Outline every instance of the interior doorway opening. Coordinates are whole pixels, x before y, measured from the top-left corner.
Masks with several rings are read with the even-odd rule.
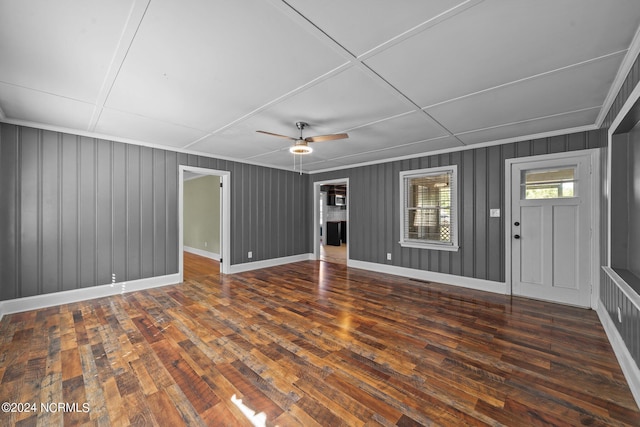
[[[225,274],[229,272],[230,264],[229,260],[230,248],[230,197],[229,192],[230,172],[182,165],[179,168],[179,234],[178,238],[179,274],[182,282],[185,277],[185,253],[192,259],[198,259],[198,271],[202,272],[202,265],[209,259],[217,260],[219,264],[219,272]],[[185,182],[203,178],[204,192],[207,186],[215,185],[219,186],[212,193],[217,195],[218,201],[212,201],[211,206],[205,208],[201,206],[197,210],[206,209],[213,210],[209,212],[193,212],[185,211]],[[217,230],[191,230],[187,221],[191,221],[195,218],[201,218],[197,221],[206,222],[209,217],[215,217]],[[187,206],[189,197],[187,194]],[[185,237],[187,237],[187,241],[185,245]]]
[[[314,183],[314,255],[315,259],[334,263],[347,264],[349,258],[348,253],[349,217],[348,212],[349,194],[348,178],[335,180],[318,182]]]

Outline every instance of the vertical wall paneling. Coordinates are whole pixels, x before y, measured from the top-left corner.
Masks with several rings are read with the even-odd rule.
[[[0,207],[0,280],[0,299],[4,300],[111,283],[113,273],[116,283],[178,273],[178,166],[187,165],[231,171],[231,221],[231,244],[230,265],[308,253],[311,247],[308,229],[311,197],[308,193],[309,176],[297,173],[182,153],[0,123],[0,186],[4,199]],[[247,251],[253,251],[253,259],[247,259]]]
[[[20,240],[20,276],[25,284],[21,289],[21,296],[30,296],[38,294],[40,282],[39,278],[41,267],[40,251],[38,247],[39,235],[39,199],[41,192],[41,175],[38,167],[41,160],[41,141],[36,131],[32,129],[24,129],[23,134],[28,142],[22,144],[20,154],[20,167],[21,171],[20,178],[20,207],[21,217]]]
[[[253,233],[249,233],[248,238],[248,250],[252,251],[253,258],[250,260],[261,260],[264,254],[258,249],[258,242],[264,234],[259,225],[260,223],[260,212],[259,207],[261,202],[262,194],[260,194],[258,182],[260,172],[258,167],[254,166],[250,166],[248,172],[248,188],[243,190],[248,193],[247,195],[247,207],[249,216],[248,221],[249,225],[248,230],[253,229],[257,231]]]
[[[475,233],[474,238],[474,250],[475,258],[474,262],[475,278],[487,279],[487,264],[491,258],[487,256],[488,246],[488,229],[487,225],[488,215],[487,197],[488,191],[487,183],[488,163],[488,148],[481,148],[476,151],[476,155],[474,160],[475,164],[474,193],[475,197],[473,206],[475,218],[474,229]]]
[[[41,249],[42,265],[41,279],[42,283],[42,292],[46,293],[58,291],[60,264],[60,226],[61,214],[60,191],[60,181],[58,171],[60,167],[60,142],[57,134],[52,132],[42,132],[42,157],[51,161],[42,163],[42,182],[41,223],[42,231],[41,235],[42,241]]]
[[[291,236],[291,246],[287,252],[295,252],[298,247],[298,239],[303,234],[298,230],[302,230],[307,225],[303,223],[302,207],[303,199],[301,191],[302,187],[301,185],[304,175],[300,176],[296,179],[292,180],[292,190],[290,194],[292,195],[292,207],[293,205],[292,213],[293,217],[292,220],[293,226]]]
[[[392,181],[391,194],[390,198],[392,203],[391,213],[392,213],[390,225],[392,230],[392,240],[385,242],[386,250],[393,252],[391,264],[398,263],[401,259],[402,247],[394,243],[400,241],[400,228],[399,224],[401,215],[399,206],[400,194],[398,190],[399,182],[399,174],[401,170],[401,162],[393,162],[389,168],[392,175],[387,178]],[[357,242],[358,239],[352,234],[351,236],[351,242]],[[358,185],[352,185],[352,192],[356,191]],[[388,218],[385,222],[389,222]]]
[[[127,171],[128,169],[127,146],[123,144],[111,143],[112,161],[112,168],[110,196],[112,214],[111,231],[111,238],[112,242],[111,253],[112,263],[110,273],[115,275],[115,277],[109,277],[108,284],[114,279],[117,283],[126,280],[127,273],[128,251],[127,237],[128,223]]]
[[[474,228],[475,220],[475,200],[474,191],[475,159],[474,152],[470,151],[463,152],[462,164],[458,169],[460,173],[459,180],[463,187],[459,189],[462,210],[459,213],[459,229],[462,233],[460,242],[461,246],[461,253],[463,258],[462,275],[469,277],[475,277],[475,255],[473,249],[475,238],[475,232]],[[470,250],[465,249],[470,247]]]
[[[282,171],[281,170],[280,174],[282,178],[282,185],[280,195],[280,199],[283,206],[288,206],[288,209],[282,209],[285,224],[291,224],[291,222],[293,215],[292,209],[293,205],[290,200],[292,196],[291,191],[291,184],[289,179],[289,175]],[[288,251],[291,243],[286,234],[282,233],[280,238],[282,239],[282,244],[280,247],[279,256],[284,256]]]
[[[15,298],[18,294],[17,260],[18,252],[16,247],[17,241],[18,197],[18,179],[17,175],[20,170],[13,165],[18,164],[18,139],[16,127],[0,127],[0,192],[3,198],[2,208],[0,208],[0,253],[0,292],[0,300]]]
[[[361,236],[362,244],[360,248],[361,257],[364,259],[371,259],[372,241],[372,234],[376,224],[373,222],[372,211],[370,204],[374,199],[367,199],[371,193],[370,190],[366,193],[359,193],[356,200],[360,214],[359,218],[367,217],[367,219],[360,222],[359,227],[361,230]],[[370,188],[371,170],[373,166],[367,166],[359,170],[359,178],[364,185],[364,188]]]
[[[165,153],[165,162],[166,172],[165,181],[166,185],[165,190],[165,196],[166,200],[165,209],[166,214],[165,235],[166,248],[165,267],[164,274],[169,274],[178,272],[179,259],[178,248],[179,229],[178,218],[178,169],[179,165],[178,158],[178,153],[167,151]]]
[[[126,280],[133,280],[141,277],[141,272],[140,239],[141,231],[140,220],[141,216],[140,211],[140,147],[129,145],[127,147],[126,168],[127,183],[126,192],[127,195],[126,204],[127,217],[126,222],[127,226],[126,233],[127,239]]]
[[[375,234],[376,240],[374,247],[376,250],[375,259],[377,263],[385,263],[386,261],[385,241],[387,233],[386,226],[384,219],[387,215],[385,211],[386,207],[385,202],[386,196],[385,191],[378,191],[379,188],[384,188],[385,184],[385,164],[378,164],[376,167],[377,171],[372,177],[372,184],[371,188],[375,190],[371,193],[374,193],[376,198],[377,204],[375,211],[377,213]]]
[[[78,225],[79,247],[78,253],[79,273],[79,281],[80,287],[88,287],[95,283],[96,239],[95,241],[96,219],[96,207],[95,203],[96,197],[95,179],[96,161],[95,146],[94,141],[89,138],[83,137],[78,137],[77,148],[79,161],[79,165],[76,178],[79,184],[79,191],[76,197],[79,215]]]
[[[393,210],[395,206],[393,200],[393,195],[398,192],[393,190],[393,169],[391,164],[387,163],[380,165],[384,168],[380,178],[380,184],[378,188],[382,189],[381,191],[382,195],[381,200],[384,207],[384,214],[383,218],[390,218],[390,221],[383,221],[384,230],[384,234],[381,238],[380,244],[384,263],[391,263],[387,259],[386,254],[390,252],[393,260],[393,251],[388,242],[393,241],[394,221],[394,217]],[[353,192],[353,188],[349,188],[350,192]]]
[[[77,171],[79,167],[77,137],[65,134],[62,137],[62,153],[61,168],[58,173],[62,176],[61,195],[61,203],[63,207],[61,234],[62,245],[61,262],[62,278],[61,285],[63,290],[77,289],[79,282],[79,251],[78,242],[79,238],[78,227],[79,220],[78,201],[79,184]],[[23,280],[18,280],[19,285]]]
[[[241,220],[235,224],[241,224],[250,223],[252,219],[252,212],[250,211],[251,197],[251,183],[250,178],[246,176],[251,172],[249,166],[239,165],[235,168],[238,172],[235,176],[239,176],[241,180],[239,183],[237,192],[238,198],[238,206],[236,210],[240,214]],[[250,251],[251,237],[249,234],[249,229],[242,227],[236,227],[240,236],[239,242],[241,247],[240,258],[244,261],[249,261],[247,252]]]
[[[95,283],[111,283],[112,268],[114,263],[113,256],[113,235],[112,231],[113,223],[112,191],[113,179],[112,173],[113,169],[112,147],[113,143],[106,143],[104,144],[97,144],[96,157],[96,183],[95,187],[96,209],[96,224],[95,228],[96,238],[96,272]]]
[[[153,198],[154,196],[153,185],[154,181],[153,172],[153,149],[146,147],[140,147],[140,186],[139,201],[140,207],[139,211],[140,237],[140,278],[152,277],[154,274],[153,268],[155,255],[154,212],[153,214],[154,202]]]
[[[505,159],[606,146],[606,134],[597,130],[565,136],[533,140],[397,161],[311,175],[309,189],[318,181],[329,181],[346,176],[350,177],[349,221],[350,225],[349,255],[351,259],[368,262],[389,264],[394,266],[417,269],[501,282],[505,282],[505,186]],[[447,252],[401,247],[399,243],[399,171],[449,165],[458,165],[459,217],[458,231],[460,249],[456,252]],[[491,218],[488,211],[493,208],[501,210],[500,218]],[[386,252],[392,252],[392,261],[386,261]]]
[[[244,223],[247,219],[247,213],[243,208],[244,198],[246,193],[242,191],[245,179],[242,168],[242,165],[239,165],[232,169],[232,176],[235,176],[233,187],[232,211],[238,213],[236,217],[231,219],[234,220],[232,224],[232,237],[234,245],[232,247],[233,260],[234,259],[246,260],[246,254],[245,250],[246,246],[246,237],[243,232],[243,228],[237,226],[240,223]]]
[[[247,207],[249,216],[248,221],[249,226],[247,230],[255,230],[255,232],[248,234],[248,250],[252,251],[253,257],[251,261],[263,260],[264,253],[258,247],[259,241],[264,237],[264,231],[260,226],[260,218],[261,214],[260,210],[261,200],[263,196],[259,190],[259,177],[261,174],[261,168],[251,165],[253,166],[248,167],[248,191],[244,190],[247,194]]]
[[[490,258],[497,257],[501,260],[504,260],[504,230],[504,219],[503,221],[504,210],[500,207],[505,188],[504,179],[505,157],[502,151],[502,146],[494,146],[488,148],[489,152],[488,160],[487,179],[487,204],[485,211],[488,227],[487,246],[486,250],[488,254],[487,263],[487,279],[494,281],[504,281],[504,263],[491,262]],[[500,217],[492,217],[489,215],[490,209],[500,209]]]
[[[156,275],[163,275],[168,274],[166,267],[167,247],[166,230],[167,216],[166,205],[167,172],[165,166],[167,161],[165,152],[161,150],[154,150],[153,155],[153,220],[154,224],[153,228],[154,244],[153,270]]]
[[[264,189],[264,182],[266,179],[266,168],[258,168],[256,172],[256,190],[255,188],[256,200],[254,206],[256,218],[256,228],[261,234],[262,238],[255,240],[256,252],[261,255],[266,253],[265,244],[265,240],[267,232],[265,228],[266,205]]]
[[[275,212],[277,202],[273,197],[275,189],[272,183],[274,170],[270,169],[265,169],[265,177],[262,183],[261,191],[265,194],[264,201],[263,227],[264,231],[263,248],[263,253],[275,253],[277,250],[277,243],[275,239],[275,234],[274,230],[276,226],[274,210]]]
[[[289,210],[284,207],[288,205],[287,195],[288,197],[288,186],[287,177],[284,171],[278,171],[279,192],[278,199],[279,203],[278,208],[278,215],[282,218],[284,218],[284,223],[289,223]],[[278,256],[281,257],[286,253],[287,241],[286,237],[284,234],[284,227],[279,222],[277,241],[278,239]]]

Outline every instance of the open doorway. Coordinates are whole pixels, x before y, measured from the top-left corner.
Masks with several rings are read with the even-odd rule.
[[[220,273],[228,273],[229,267],[230,240],[229,242],[230,216],[229,190],[230,172],[187,166],[179,166],[179,273],[182,282],[187,277],[210,271],[208,264],[215,263],[218,267]],[[199,202],[194,205],[190,200],[194,198],[193,191],[208,192],[219,200],[213,200],[208,204]],[[185,272],[185,259],[187,259],[189,271]],[[211,188],[214,184],[218,188]],[[218,228],[211,231],[211,227]]]
[[[314,255],[315,259],[334,263],[347,264],[348,258],[348,236],[349,232],[348,205],[349,198],[348,193],[348,178],[336,180],[319,182],[314,183]]]
[[[183,183],[184,188],[183,205],[183,244],[184,280],[194,280],[211,275],[217,275],[220,271],[219,265],[220,257],[220,177],[215,175],[204,175],[185,171]]]

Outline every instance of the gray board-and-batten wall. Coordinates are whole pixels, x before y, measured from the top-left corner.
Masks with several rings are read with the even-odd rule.
[[[606,147],[607,143],[606,129],[565,135],[441,154],[316,174],[312,175],[312,182],[337,180],[341,178],[349,178],[349,258],[355,260],[500,282],[505,282],[505,160],[511,158]],[[459,250],[453,252],[404,247],[400,246],[399,172],[404,171],[443,166],[458,165],[458,212]],[[497,218],[489,216],[489,210],[500,208],[501,216]],[[391,252],[391,261],[387,260],[386,254]]]
[[[605,129],[385,163],[310,175],[223,160],[27,127],[0,123],[0,193],[4,196],[0,214],[0,299],[4,300],[111,283],[113,273],[118,282],[178,273],[178,166],[186,165],[231,172],[231,265],[312,253],[311,231],[313,182],[349,177],[350,259],[501,282],[505,281],[505,256],[504,217],[489,218],[489,208],[499,208],[504,212],[504,161],[508,158],[603,147],[607,144]],[[451,252],[399,247],[399,171],[451,164],[458,164],[460,251]],[[392,261],[385,260],[387,252],[392,252]],[[246,257],[251,250],[254,258]]]
[[[109,284],[115,275],[115,282],[129,281],[178,273],[178,172],[180,164],[231,172],[230,264],[238,264],[309,253],[310,195],[306,192],[309,176],[294,172],[141,146],[4,123],[0,123],[0,274],[0,301]],[[254,254],[250,260],[246,255],[250,250]]]

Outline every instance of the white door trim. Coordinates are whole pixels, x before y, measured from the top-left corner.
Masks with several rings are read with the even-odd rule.
[[[350,197],[350,193],[349,178],[337,178],[330,180],[314,182],[313,193],[313,222],[312,226],[313,228],[312,233],[314,241],[313,248],[313,259],[317,260],[320,259],[319,228],[318,230],[319,216],[319,207],[320,187],[323,185],[327,185],[346,184],[346,204],[347,228],[347,264],[350,259],[349,252],[350,254],[351,236],[350,238],[351,228],[349,215]]]
[[[508,159],[505,160],[505,233],[505,271],[506,293],[513,295],[512,270],[512,196],[512,184],[511,179],[512,165],[522,163],[560,159],[568,159],[578,157],[589,157],[591,176],[591,231],[592,235],[590,253],[591,308],[596,308],[599,297],[600,279],[600,207],[601,193],[600,170],[600,149],[586,149],[588,150],[573,151],[549,154]]]
[[[183,222],[184,214],[184,171],[196,173],[202,175],[209,175],[218,176],[222,185],[220,193],[221,202],[220,211],[221,220],[220,223],[220,234],[221,238],[220,253],[222,260],[220,264],[220,272],[227,275],[230,271],[230,188],[231,172],[191,166],[180,165],[178,176],[178,213],[179,231],[178,240],[179,272],[180,282],[184,281],[184,272],[183,257],[184,245],[183,240],[184,226]]]

